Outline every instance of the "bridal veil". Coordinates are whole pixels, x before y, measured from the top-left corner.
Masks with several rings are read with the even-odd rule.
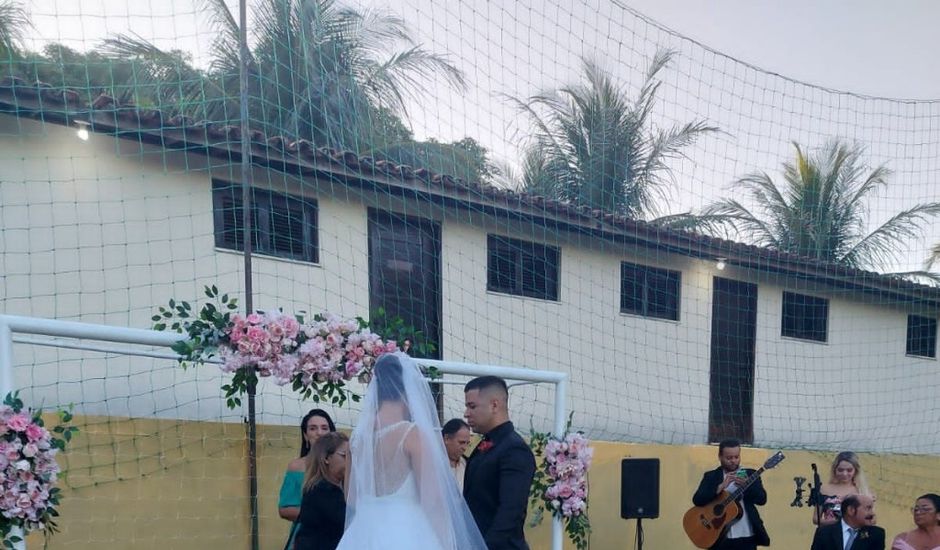
[[[484,541],[454,479],[443,443],[436,407],[428,384],[414,360],[403,353],[382,355],[375,365],[373,378],[363,400],[360,416],[351,438],[351,466],[347,499],[347,534],[352,535],[351,530],[374,529],[378,533],[390,536],[403,526],[388,524],[403,513],[410,519],[404,523],[423,531],[430,529],[433,533],[406,533],[401,535],[417,541],[430,537],[436,538],[443,550],[487,550]],[[393,541],[385,538],[386,547],[409,548],[408,541]],[[366,517],[377,525],[362,525]],[[383,512],[375,513],[377,504]]]

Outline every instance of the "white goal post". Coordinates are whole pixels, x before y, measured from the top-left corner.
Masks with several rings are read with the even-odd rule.
[[[154,348],[169,348],[181,339],[178,333],[78,322],[10,315],[0,315],[0,395],[5,395],[14,390],[13,369],[13,343],[84,350],[123,355],[133,355],[163,359],[178,360],[179,356],[172,351],[111,346],[102,343],[133,345]],[[555,394],[553,424],[553,434],[560,436],[566,430],[567,410],[566,406],[568,374],[559,372],[437,360],[415,359],[421,365],[435,368],[443,374],[470,376],[494,375],[516,383],[546,383],[555,385]],[[562,550],[563,540],[563,526],[560,519],[553,517],[551,550]],[[26,550],[25,541],[16,546],[16,550]]]

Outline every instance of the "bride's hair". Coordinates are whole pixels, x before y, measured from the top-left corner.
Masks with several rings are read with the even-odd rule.
[[[326,461],[349,439],[346,435],[340,432],[331,432],[321,436],[314,444],[310,452],[306,458],[307,462],[305,472],[303,488],[304,492],[308,491],[323,478],[327,466]]]
[[[378,359],[374,368],[377,397],[379,402],[390,401],[401,401],[404,395],[404,389],[402,377],[402,366],[398,357],[392,354],[385,354]]]

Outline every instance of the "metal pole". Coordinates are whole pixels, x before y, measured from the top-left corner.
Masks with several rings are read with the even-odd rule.
[[[13,362],[12,345],[13,343],[11,327],[5,319],[0,319],[0,399],[13,390],[13,377],[12,368]]]
[[[248,103],[248,60],[249,54],[247,42],[247,0],[239,0],[239,17],[240,101],[241,154],[242,214],[243,226],[245,301],[246,313],[251,313],[253,309],[252,264],[252,237],[251,148]],[[247,422],[248,452],[248,475],[249,485],[251,550],[260,550],[257,466],[256,413],[256,379],[250,375],[247,390],[248,411]]]
[[[554,412],[554,431],[556,437],[560,437],[565,433],[567,417],[566,403],[567,395],[568,375],[564,374],[562,379],[556,383],[556,390]],[[563,523],[561,518],[557,516],[553,516],[552,523],[552,550],[562,550],[564,537],[563,534]]]

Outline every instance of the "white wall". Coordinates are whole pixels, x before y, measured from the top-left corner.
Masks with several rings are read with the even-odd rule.
[[[241,297],[243,292],[242,254],[214,248],[210,165],[199,155],[166,155],[158,148],[96,135],[87,142],[79,141],[70,129],[0,115],[0,313],[149,328],[155,309],[172,298],[203,301],[203,286],[213,284]],[[229,412],[220,398],[220,378],[214,366],[183,372],[174,362],[122,357],[105,361],[103,354],[15,345],[16,385],[28,392],[31,387],[42,394],[45,405],[76,403],[87,413],[194,418],[239,418],[241,411]],[[349,316],[368,314],[368,264],[365,208],[352,202],[320,199],[320,264],[313,264],[255,257],[253,265],[256,310],[281,307],[286,311],[327,311]],[[311,404],[299,402],[290,391],[264,380],[265,398],[258,403],[263,420],[293,423]],[[259,172],[255,182],[270,188],[298,190],[297,181]],[[213,159],[212,174],[224,177],[239,170]]]
[[[782,287],[763,284],[759,289],[755,411],[755,438],[766,446],[799,446],[894,452],[940,453],[940,438],[937,434],[940,417],[937,401],[940,366],[937,360],[906,355],[907,311],[889,304],[845,300],[844,293],[819,291],[806,293],[830,298],[829,337],[826,343],[811,342],[781,337]]]
[[[598,438],[699,444],[707,439],[712,277],[717,275],[759,283],[754,427],[756,444],[938,453],[937,361],[904,356],[907,310],[818,288],[806,292],[831,298],[828,342],[820,344],[780,337],[782,291],[788,283],[753,273],[716,270],[713,263],[540,231],[533,237],[532,226],[500,223],[477,214],[360,196],[341,186],[307,181],[304,188],[319,199],[320,264],[256,257],[254,263],[255,308],[281,307],[286,311],[328,311],[347,316],[368,314],[367,204],[418,212],[438,220],[442,226],[443,350],[444,359],[567,371],[571,374],[569,406],[575,411],[574,424]],[[99,136],[80,143],[69,129],[0,116],[0,312],[147,328],[155,308],[170,298],[198,299],[205,283],[236,293],[242,292],[242,255],[214,248],[210,178],[239,173],[236,165]],[[212,366],[183,372],[171,362],[121,357],[105,361],[101,354],[16,345],[17,384],[58,403],[76,402],[92,413],[236,419],[242,411],[228,412],[219,398],[220,377]],[[561,247],[561,294],[558,302],[512,296],[486,291],[486,237],[489,232],[542,242]],[[630,261],[682,271],[680,318],[677,323],[619,313],[620,261]],[[549,386],[530,386],[513,390],[513,413],[519,429],[548,429],[554,397]],[[262,421],[292,423],[312,404],[299,402],[290,391],[264,380],[259,405]],[[253,179],[263,187],[300,193],[300,182],[275,173],[257,171]],[[446,389],[446,415],[462,414],[460,385]],[[355,406],[337,412],[339,423],[348,425],[354,421]]]

